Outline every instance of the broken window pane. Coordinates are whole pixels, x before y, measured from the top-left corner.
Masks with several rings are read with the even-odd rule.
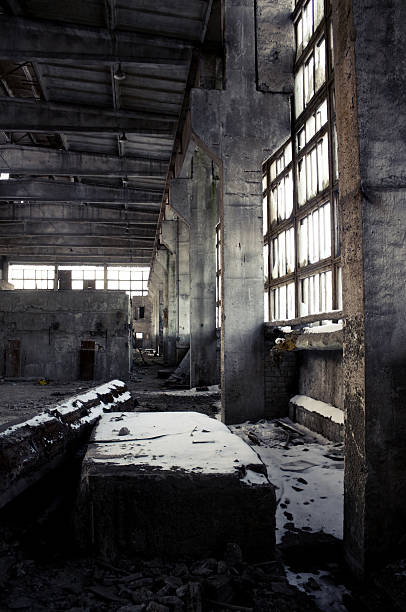
[[[288,175],[285,178],[285,184],[284,188],[285,194],[285,218],[288,219],[291,215],[293,211],[293,190],[292,171],[289,171]]]
[[[325,42],[324,38],[315,46],[315,85],[314,90],[317,92],[325,81],[326,75],[326,63]]]
[[[313,4],[312,0],[308,0],[310,1],[304,6],[303,15],[303,48],[306,47],[312,35],[313,29]]]
[[[286,243],[285,232],[281,232],[278,237],[278,264],[279,262],[278,268],[280,278],[286,274]]]
[[[295,116],[298,117],[302,112],[304,107],[303,100],[303,67],[301,66],[298,71],[295,77],[294,93],[295,109]]]
[[[269,268],[269,258],[268,260],[269,253],[269,249],[268,245],[265,245],[263,250],[264,262],[264,282],[268,282]]]
[[[296,26],[296,43],[297,57],[299,57],[302,51],[303,47],[303,24],[301,16],[297,21]]]
[[[314,31],[320,23],[323,17],[324,13],[324,0],[314,0]]]
[[[305,161],[305,157],[298,161],[298,202],[299,206],[303,205],[306,200],[306,182]]]
[[[304,80],[304,84],[305,104],[307,106],[314,94],[314,58],[313,53],[305,64]]]
[[[293,227],[286,231],[286,248],[287,270],[288,275],[293,272],[295,268],[295,256],[294,233],[294,229]]]

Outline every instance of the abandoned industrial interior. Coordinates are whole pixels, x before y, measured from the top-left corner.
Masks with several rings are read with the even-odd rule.
[[[406,610],[406,240],[405,171],[406,153],[406,2],[395,0],[0,0],[0,610],[154,612],[386,612]]]

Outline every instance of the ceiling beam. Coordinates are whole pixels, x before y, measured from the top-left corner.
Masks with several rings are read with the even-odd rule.
[[[52,265],[56,264],[65,265],[104,265],[102,264],[117,265],[150,266],[150,255],[132,254],[132,258],[122,254],[116,255],[78,254],[71,252],[64,254],[61,252],[57,254],[53,253],[49,254],[39,254],[33,253],[32,255],[26,254],[20,256],[17,254],[7,253],[10,265],[15,263],[31,265],[34,264]],[[0,246],[0,255],[4,255]]]
[[[130,226],[109,226],[106,224],[102,226],[84,222],[80,224],[70,224],[69,222],[61,221],[57,223],[43,222],[30,222],[26,221],[12,226],[0,223],[0,240],[4,238],[11,238],[45,236],[92,238],[98,237],[123,240],[128,241],[128,240],[145,239],[150,240],[155,238],[155,232],[154,228],[150,229],[144,227]]]
[[[28,215],[24,216],[19,215],[18,218],[0,218],[0,228],[9,227],[21,225],[28,221],[32,223],[39,224],[47,223],[48,224],[68,224],[72,227],[88,224],[94,227],[105,226],[110,229],[119,228],[122,230],[128,227],[131,228],[149,228],[155,232],[156,226],[156,222],[138,220],[127,220],[93,219],[84,218],[80,219],[71,219],[68,217],[37,217]]]
[[[126,204],[130,203],[139,204],[149,204],[158,211],[162,196],[162,192],[141,190],[126,188],[118,188],[94,185],[89,185],[82,183],[30,180],[16,180],[0,181],[0,200],[37,200],[43,202],[70,202],[79,201],[83,202],[114,203]]]
[[[0,244],[0,250],[9,249],[25,252],[33,248],[46,249],[62,247],[66,249],[84,249],[84,251],[99,250],[108,249],[112,253],[123,251],[123,252],[140,251],[147,252],[151,254],[153,249],[153,243],[150,241],[137,241],[132,244],[115,243],[107,242],[102,242],[100,238],[93,239],[76,240],[66,241],[62,238],[55,238],[53,241],[41,242],[34,238],[25,238],[18,244],[14,238],[11,245],[1,239]]]
[[[15,61],[26,59],[30,61],[77,61],[87,64],[95,63],[112,64],[119,62],[127,63],[185,65],[189,60],[191,48],[200,45],[199,41],[195,41],[131,32],[114,31],[114,37],[108,29],[71,25],[56,24],[48,21],[33,20],[2,16],[0,23],[0,58]]]
[[[0,171],[15,174],[69,176],[141,177],[153,178],[160,177],[165,178],[168,168],[168,162],[153,159],[141,158],[133,158],[74,152],[36,147],[12,145],[0,145]]]
[[[176,128],[177,116],[169,116],[162,113],[116,111],[102,108],[68,105],[36,101],[26,98],[10,98],[0,97],[0,130],[18,132],[48,133],[59,132],[67,133],[74,132],[93,132],[118,134],[122,132],[144,134],[173,136]]]

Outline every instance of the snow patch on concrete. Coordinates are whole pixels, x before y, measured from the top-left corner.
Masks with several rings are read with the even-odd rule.
[[[312,398],[307,396],[301,395],[296,395],[290,399],[291,403],[298,405],[311,412],[315,412],[325,417],[330,419],[334,422],[338,424],[344,424],[344,412],[330,404]]]

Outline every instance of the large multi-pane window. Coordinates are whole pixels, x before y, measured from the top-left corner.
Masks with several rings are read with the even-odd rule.
[[[71,271],[71,288],[74,290],[83,290],[90,287],[96,289],[104,289],[104,266],[65,266],[61,265],[58,270],[67,270]]]
[[[9,266],[9,273],[8,275],[9,281],[13,284],[15,289],[54,289],[55,270],[55,266],[37,265],[21,265],[15,264]]]
[[[144,296],[148,294],[149,267],[111,266],[91,266],[59,265],[57,270],[70,272],[70,288],[74,290],[94,289],[122,290],[126,291],[130,296]],[[15,289],[54,289],[54,283],[56,271],[56,265],[40,265],[14,264],[9,266],[9,281],[13,284]]]
[[[147,295],[148,291],[148,286],[149,268],[121,267],[107,267],[107,289],[116,290],[124,290],[132,297],[133,295],[140,296]]]
[[[335,122],[334,69],[333,63],[330,0],[297,0],[293,15],[296,41],[296,50],[294,70],[295,82],[292,110],[292,122],[291,137],[266,162],[263,169],[264,265],[265,275],[265,320],[280,321],[341,310],[340,240],[337,208],[338,194],[337,145]]]

